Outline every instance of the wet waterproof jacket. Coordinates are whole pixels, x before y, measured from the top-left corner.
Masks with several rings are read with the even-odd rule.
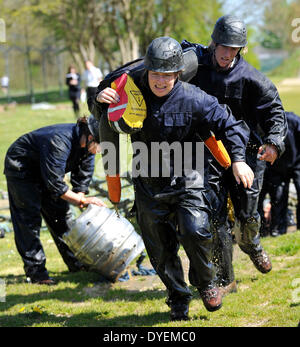
[[[80,133],[79,126],[75,124],[57,124],[38,129],[22,136],[18,139],[9,147],[5,160],[5,165],[4,174],[8,177],[23,179],[41,180],[53,198],[57,198],[64,194],[69,189],[67,184],[63,181],[66,173],[71,172],[70,179],[74,192],[81,192],[88,193],[88,187],[94,171],[94,162],[95,156],[86,151],[86,149],[80,147]]]
[[[141,141],[145,143],[150,153],[151,142],[166,142],[170,144],[178,141],[182,145],[187,142],[193,142],[197,141],[197,135],[202,135],[203,130],[208,128],[213,131],[217,138],[222,140],[230,154],[232,161],[245,161],[244,154],[248,136],[248,128],[241,122],[236,121],[227,107],[218,103],[217,99],[207,94],[198,88],[184,82],[178,81],[171,92],[166,97],[160,98],[156,97],[147,86],[139,85],[144,96],[147,106],[148,113],[141,131],[131,136],[133,141]],[[194,164],[196,158],[192,158]],[[196,155],[195,150],[192,155]]]
[[[280,174],[284,176],[288,175],[292,170],[296,169],[300,170],[300,117],[292,112],[286,112],[286,116],[288,125],[288,134],[285,140],[285,151],[282,156],[282,157],[275,161],[273,165],[267,164],[267,169],[268,167],[269,172],[272,172]]]
[[[238,161],[245,161],[245,147],[248,140],[249,129],[242,120],[237,122],[226,105],[220,105],[215,97],[208,95],[200,89],[188,83],[177,81],[174,87],[168,95],[164,97],[157,97],[153,94],[148,86],[147,77],[144,70],[131,73],[135,83],[141,91],[144,97],[147,107],[147,116],[145,120],[141,131],[131,135],[132,143],[137,141],[145,143],[149,152],[149,165],[151,165],[150,155],[152,142],[166,142],[170,144],[178,142],[182,145],[187,142],[201,142],[201,133],[207,133],[207,129],[213,131],[217,139],[221,139],[226,147],[230,155],[233,162]],[[105,109],[106,105],[102,104],[101,106],[93,106],[94,115],[101,119],[104,114],[107,120]],[[101,123],[100,129],[102,130],[101,142],[108,141],[107,133],[114,131],[108,126]],[[170,162],[170,178],[174,172],[174,163]],[[94,109],[98,107],[98,114]],[[193,158],[193,164],[197,158]],[[193,156],[197,154],[194,150]]]
[[[245,160],[245,145],[248,140],[249,130],[246,124],[242,121],[236,121],[232,114],[226,105],[220,105],[215,97],[209,95],[200,89],[188,83],[177,81],[174,87],[169,94],[164,97],[157,97],[153,94],[148,86],[145,70],[139,70],[130,74],[132,78],[143,94],[147,107],[147,115],[142,130],[132,135],[131,134],[132,142],[140,141],[145,143],[150,151],[151,146],[151,142],[161,142],[165,141],[170,144],[176,141],[182,143],[192,141],[199,135],[207,134],[207,129],[213,131],[217,139],[221,139],[229,152],[233,162]],[[90,104],[90,110],[99,119],[106,113],[107,105],[94,101],[94,104]],[[103,89],[98,89],[97,94]],[[197,141],[202,141],[199,137]],[[101,141],[106,140],[102,138]]]
[[[300,229],[300,145],[300,117],[291,112],[286,112],[286,115],[289,129],[288,134],[285,140],[286,149],[282,156],[271,165],[268,163],[265,173],[263,186],[260,197],[259,206],[260,213],[263,215],[263,204],[266,194],[268,193],[270,197],[272,206],[271,211],[272,218],[269,231],[272,233],[283,234],[287,232],[287,218],[289,195],[289,189],[291,178],[296,189],[298,202],[296,210],[297,222],[297,229]],[[265,232],[264,228],[261,232]]]
[[[251,131],[248,148],[258,149],[263,143],[268,144],[272,144],[276,146],[279,156],[284,152],[284,139],[287,134],[287,124],[283,107],[277,90],[273,83],[266,77],[249,64],[238,54],[235,63],[233,67],[225,71],[216,70],[212,61],[212,53],[205,47],[199,44],[191,43],[184,40],[181,44],[183,49],[192,49],[196,52],[199,64],[196,76],[189,82],[195,84],[209,94],[217,97],[220,103],[224,103],[228,105],[236,119],[244,119]]]

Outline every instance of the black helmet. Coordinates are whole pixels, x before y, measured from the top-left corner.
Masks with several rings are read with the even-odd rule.
[[[91,114],[87,119],[87,125],[90,132],[94,138],[94,141],[98,143],[100,143],[99,130],[99,121]]]
[[[146,69],[152,71],[169,73],[170,72],[176,72],[180,71],[184,69],[183,52],[180,44],[174,39],[170,37],[160,37],[153,40],[148,47],[146,54],[144,58],[144,64]]]
[[[226,15],[219,18],[216,23],[211,37],[216,44],[220,44],[224,46],[237,47],[243,47],[247,45],[247,31],[244,22],[240,19],[236,17],[230,15]]]

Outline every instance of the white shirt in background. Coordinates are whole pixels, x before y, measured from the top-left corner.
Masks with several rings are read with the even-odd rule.
[[[103,75],[100,69],[94,66],[87,70],[84,71],[82,79],[85,81],[86,87],[98,87],[100,81],[102,80],[103,76]]]

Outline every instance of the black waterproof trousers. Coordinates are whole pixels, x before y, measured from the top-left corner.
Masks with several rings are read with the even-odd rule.
[[[210,230],[210,206],[204,189],[189,189],[181,193],[172,192],[161,197],[158,195],[163,191],[163,187],[145,183],[142,179],[135,179],[135,187],[137,214],[137,219],[141,229],[143,239],[152,265],[167,288],[168,294],[167,304],[182,302],[188,302],[192,299],[192,294],[185,281],[182,265],[178,252],[181,243],[190,262],[189,273],[189,282],[200,290],[214,284],[214,268],[211,261],[212,236]]]
[[[56,199],[51,198],[50,194],[41,182],[36,181],[29,179],[20,179],[11,177],[7,177],[7,183],[11,217],[14,229],[15,240],[18,251],[23,260],[25,273],[32,281],[36,281],[43,280],[48,278],[48,273],[46,269],[46,257],[40,239],[40,230],[43,217],[59,251],[63,259],[70,271],[74,271],[78,270],[81,264],[63,241],[62,236],[68,229],[68,222],[72,217],[68,203],[60,198]]]
[[[213,214],[214,246],[213,245],[214,263],[217,269],[218,284],[226,286],[234,280],[234,273],[232,263],[232,238],[230,228],[228,222],[227,199],[229,193],[234,209],[234,213],[235,219],[233,229],[235,239],[242,251],[249,255],[262,251],[262,247],[260,243],[260,231],[261,219],[258,210],[258,204],[260,192],[262,188],[264,174],[266,163],[257,159],[257,150],[246,150],[246,163],[250,166],[254,173],[253,186],[249,189],[244,187],[242,183],[238,185],[235,179],[231,167],[227,170],[220,169],[212,159],[209,167],[210,173],[209,178],[211,186],[216,198],[212,204],[214,213]]]

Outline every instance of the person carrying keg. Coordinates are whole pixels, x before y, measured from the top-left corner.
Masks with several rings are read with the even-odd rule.
[[[6,176],[11,217],[15,235],[16,247],[23,261],[27,282],[50,285],[56,284],[55,280],[49,277],[46,267],[46,257],[40,239],[40,232],[41,222],[43,217],[62,257],[70,272],[80,271],[82,265],[67,246],[62,239],[62,234],[68,230],[68,221],[72,217],[69,203],[79,207],[84,207],[90,204],[102,206],[106,204],[96,197],[85,197],[93,174],[95,155],[99,150],[99,122],[92,116],[79,118],[76,124],[56,124],[38,129],[21,136],[10,146],[6,154],[4,172]],[[70,172],[70,182],[72,186],[72,191],[64,180],[65,174]]]

